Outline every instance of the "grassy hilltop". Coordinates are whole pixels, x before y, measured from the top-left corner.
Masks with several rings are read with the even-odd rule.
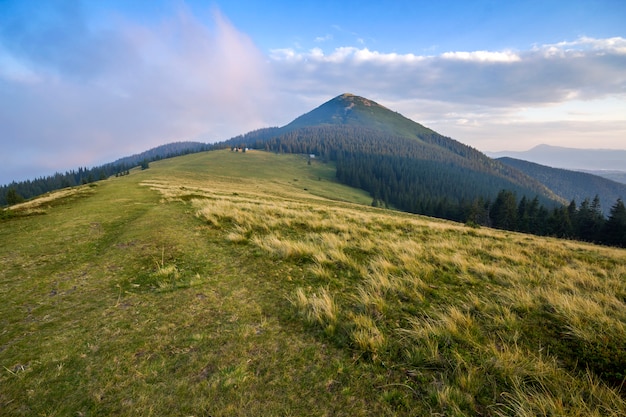
[[[13,208],[15,214],[0,222],[0,415],[85,416],[101,415],[174,416],[315,416],[454,415],[533,416],[537,415],[626,416],[626,250],[480,228],[369,207],[371,196],[336,183],[333,167],[298,156],[255,152],[214,151],[154,162],[148,170],[52,194]]]

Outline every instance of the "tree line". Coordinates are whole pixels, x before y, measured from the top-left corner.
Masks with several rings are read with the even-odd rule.
[[[466,223],[471,224],[480,224],[500,229],[523,232],[538,235],[571,239],[622,247],[626,247],[626,208],[622,199],[618,198],[614,205],[610,208],[608,217],[604,217],[598,194],[592,199],[586,198],[578,206],[574,199],[568,205],[554,206],[551,210],[540,204],[538,198],[529,199],[524,195],[518,202],[516,195],[509,190],[501,190],[493,202],[478,200],[474,202],[467,212]]]
[[[175,142],[151,149],[142,153],[119,159],[114,162],[90,168],[84,167],[67,171],[63,173],[58,172],[52,175],[40,177],[33,180],[19,181],[14,181],[9,184],[0,186],[0,206],[12,205],[25,200],[56,190],[90,183],[108,178],[112,176],[118,176],[128,174],[131,169],[138,166],[146,170],[151,162],[173,157],[212,149],[212,145],[196,142]]]
[[[131,167],[124,164],[116,165],[111,164],[90,168],[83,167],[63,173],[58,172],[52,175],[38,178],[37,179],[11,183],[0,187],[0,206],[8,205],[12,205],[31,198],[44,194],[48,192],[79,185],[86,184],[105,179],[113,175],[119,175],[127,172]]]

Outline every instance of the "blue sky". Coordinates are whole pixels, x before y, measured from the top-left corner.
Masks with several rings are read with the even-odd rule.
[[[239,1],[157,0],[60,1],[0,0],[0,178],[0,183],[26,179],[83,166],[94,166],[168,142],[184,140],[219,141],[260,127],[285,125],[301,114],[344,92],[365,96],[435,130],[484,151],[525,150],[542,143],[558,146],[626,149],[626,2],[621,0],[515,1]]]

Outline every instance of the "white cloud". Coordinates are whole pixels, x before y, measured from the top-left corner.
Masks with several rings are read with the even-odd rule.
[[[410,63],[429,58],[410,54],[384,53],[376,51],[371,51],[367,48],[347,47],[339,47],[334,49],[332,53],[328,54],[324,53],[321,48],[315,48],[306,52],[297,52],[292,49],[273,49],[270,56],[276,61],[311,61],[321,63],[349,64],[353,62],[365,62],[382,64],[389,63]]]
[[[482,62],[518,62],[522,60],[519,55],[510,51],[497,52],[483,51],[475,51],[471,52],[447,52],[442,54],[441,57],[445,59]]]
[[[276,61],[287,60],[302,60],[302,55],[298,53],[292,48],[278,48],[270,50],[270,58]],[[321,51],[321,49],[318,50]]]
[[[319,43],[323,42],[327,42],[333,40],[333,35],[331,34],[327,34],[323,36],[319,36],[314,39],[314,41]]]
[[[319,48],[306,52],[297,52],[293,50],[274,50],[271,56],[274,69],[284,77],[295,81],[289,84],[295,89],[310,84],[308,79],[315,77],[319,85],[330,93],[343,91],[342,86],[350,85],[352,90],[385,94],[395,97],[406,96],[499,106],[518,106],[522,103],[537,105],[556,103],[574,98],[585,99],[595,99],[617,94],[626,94],[626,51],[622,46],[626,39],[614,38],[603,40],[583,38],[574,42],[536,47],[528,51],[459,51],[433,55],[402,54],[373,51],[366,48],[340,47],[327,54]],[[306,68],[299,67],[299,63],[306,63]]]
[[[568,52],[587,50],[593,50],[603,52],[609,52],[621,54],[626,54],[626,39],[621,37],[616,37],[600,39],[583,36],[574,41],[565,41],[553,44],[546,44],[539,46],[535,46],[535,50],[549,51],[551,53],[555,53],[564,54]]]

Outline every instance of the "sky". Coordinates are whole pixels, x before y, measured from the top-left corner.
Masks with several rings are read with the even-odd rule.
[[[281,126],[338,95],[350,93],[366,97],[436,131],[482,151],[527,150],[539,144],[584,148],[626,149],[626,0],[424,1],[317,1],[85,0],[0,0],[0,184],[35,178],[84,166],[96,166],[170,142],[190,140],[213,143],[262,127]]]

